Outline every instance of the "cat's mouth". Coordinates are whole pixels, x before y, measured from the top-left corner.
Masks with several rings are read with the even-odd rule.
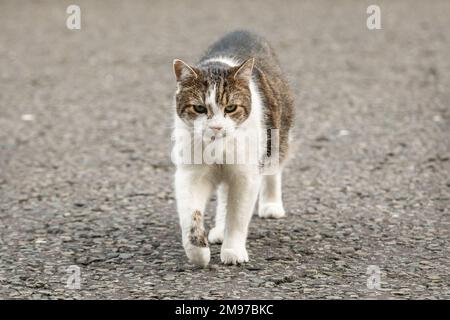
[[[211,137],[211,141],[213,141],[225,138],[226,136],[226,132],[219,132],[221,133],[217,133],[212,136]]]
[[[223,131],[219,132],[205,132],[204,135],[204,140],[208,142],[210,142],[222,139],[230,135],[230,133],[226,131]]]

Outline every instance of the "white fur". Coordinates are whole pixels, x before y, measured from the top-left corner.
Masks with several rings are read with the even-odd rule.
[[[285,215],[281,200],[281,174],[268,178],[260,174],[258,164],[238,164],[232,165],[202,164],[198,165],[178,163],[175,178],[176,197],[184,247],[189,260],[197,265],[204,266],[208,264],[210,257],[209,248],[196,247],[189,243],[189,230],[191,225],[193,211],[198,210],[203,214],[208,200],[214,190],[218,189],[216,225],[209,233],[208,238],[210,243],[222,243],[221,254],[221,261],[226,264],[235,264],[248,262],[248,254],[246,248],[246,242],[249,223],[254,209],[262,181],[262,187],[259,207],[260,209],[259,215],[264,218],[269,217],[277,218]],[[234,123],[229,117],[225,117],[214,99],[216,88],[210,88],[206,97],[208,103],[213,106],[214,115],[211,119],[201,116],[196,119],[195,127],[207,132],[210,126],[223,126],[227,131],[227,136],[223,138],[223,143],[231,143],[233,136],[238,134],[240,130],[247,130],[261,136],[265,133],[263,114],[263,103],[257,85],[251,79],[250,86],[252,102],[250,115],[246,121],[236,128]],[[176,115],[175,120],[175,129],[186,129],[190,127]],[[239,64],[231,58],[219,57],[210,60],[220,61],[231,66]],[[193,141],[205,146],[219,142],[215,141]],[[184,142],[178,139],[175,144],[175,148],[182,148]],[[262,143],[265,139],[259,139]]]
[[[281,185],[281,171],[276,174],[272,175],[265,175],[263,179],[260,192],[259,203],[259,210],[258,215],[262,218],[279,218],[284,217],[285,213],[282,202]]]
[[[218,56],[204,61],[202,64],[205,64],[211,62],[218,62],[226,64],[231,67],[234,67],[239,65],[239,62],[235,59],[231,57],[222,56]]]
[[[211,229],[208,235],[208,241],[211,243],[221,243],[223,242],[225,227],[225,221],[227,209],[228,193],[229,185],[222,183],[217,190],[217,205],[215,221],[215,227]]]
[[[217,87],[215,84],[212,88],[209,88],[208,92],[206,95],[205,100],[205,104],[210,105],[214,114],[217,115],[219,115],[220,111],[220,109],[215,98],[216,97],[216,93]]]

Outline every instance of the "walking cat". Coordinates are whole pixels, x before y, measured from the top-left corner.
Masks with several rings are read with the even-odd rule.
[[[176,199],[182,234],[182,242],[188,259],[193,263],[200,266],[206,266],[210,260],[209,243],[222,243],[220,258],[224,264],[240,264],[248,261],[249,257],[246,248],[247,233],[252,214],[259,194],[258,214],[262,218],[281,218],[286,214],[282,202],[281,184],[281,170],[287,156],[289,132],[293,122],[293,100],[287,83],[283,76],[274,51],[266,41],[259,36],[245,31],[237,31],[228,34],[213,44],[195,66],[191,66],[181,60],[175,59],[173,65],[177,83],[177,90],[175,96],[175,130],[182,130],[184,135],[175,137],[175,151],[190,150],[196,146],[206,147],[220,143],[228,147],[236,143],[236,137],[250,133],[264,141],[257,152],[257,158],[272,157],[279,161],[280,165],[275,172],[264,174],[263,163],[231,163],[220,161],[213,163],[178,161],[175,176]],[[217,203],[215,226],[207,235],[203,223],[203,216],[207,203],[213,191],[217,191]],[[272,153],[269,143],[272,139],[268,129],[275,129],[277,133],[278,153]],[[251,146],[244,147],[247,152]],[[190,153],[187,160],[192,160]]]

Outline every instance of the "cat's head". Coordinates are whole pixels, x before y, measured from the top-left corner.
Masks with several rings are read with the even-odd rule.
[[[219,62],[213,62],[197,67],[193,67],[178,59],[174,60],[173,66],[177,82],[176,107],[177,116],[188,126],[200,131],[205,136],[219,138],[225,135],[233,134],[235,130],[247,120],[251,111],[251,100],[250,81],[252,74],[254,59],[250,58],[241,64],[233,67]]]

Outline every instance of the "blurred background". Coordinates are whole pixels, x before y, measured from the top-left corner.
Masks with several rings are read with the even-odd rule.
[[[1,1],[0,6],[0,298],[155,298],[450,298],[449,249],[450,150],[449,146],[450,86],[449,1],[202,1]],[[226,32],[244,28],[266,37],[276,50],[296,98],[295,153],[285,172],[284,196],[287,218],[277,221],[263,221],[254,216],[248,242],[250,264],[237,267],[221,266],[218,246],[213,246],[211,268],[200,270],[187,263],[181,245],[172,185],[173,167],[170,158],[175,81],[171,62],[176,57],[194,64],[206,47]],[[366,8],[373,3],[381,6],[381,30],[368,30]],[[66,8],[73,3],[81,8],[81,30],[68,30]],[[66,284],[70,264],[81,269],[81,289],[69,289]],[[369,265],[378,266],[382,291],[367,287]],[[206,222],[210,228],[214,199]]]

